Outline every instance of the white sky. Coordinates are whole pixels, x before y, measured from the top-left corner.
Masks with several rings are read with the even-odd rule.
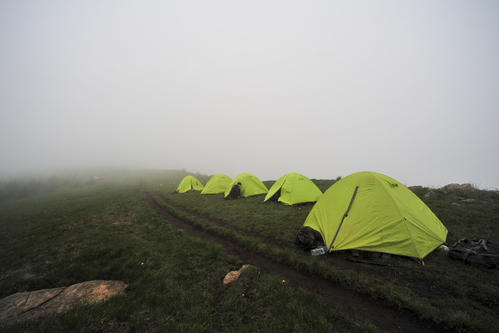
[[[499,131],[499,2],[478,0],[404,1],[120,1],[5,1],[0,1],[0,173],[94,166],[179,168],[211,174],[221,172],[233,177],[241,172],[250,172],[263,179],[275,179],[288,172],[300,172],[311,178],[333,178],[364,170],[384,173],[406,184],[441,185],[452,182],[470,182],[485,188],[499,187]]]

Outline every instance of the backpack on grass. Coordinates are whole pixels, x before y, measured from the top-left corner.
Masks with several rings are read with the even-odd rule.
[[[499,268],[499,248],[494,245],[489,241],[485,239],[476,239],[472,240],[466,239],[461,239],[451,246],[448,255],[450,258],[463,261],[465,263],[477,266],[489,268]]]
[[[313,249],[318,247],[325,246],[321,234],[317,231],[309,227],[302,227],[298,232],[295,240],[295,244],[302,249],[306,251]]]

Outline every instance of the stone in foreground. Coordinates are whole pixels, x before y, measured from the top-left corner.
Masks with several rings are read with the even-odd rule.
[[[227,285],[239,279],[241,273],[251,265],[247,264],[244,264],[239,270],[235,271],[228,272],[224,278],[223,283],[223,285]]]
[[[122,294],[128,285],[122,281],[93,280],[72,285],[68,287],[63,287],[26,292],[20,292],[6,297],[0,300],[0,323],[7,324],[12,324],[16,322],[62,313],[67,311],[76,305],[97,303],[117,294]]]

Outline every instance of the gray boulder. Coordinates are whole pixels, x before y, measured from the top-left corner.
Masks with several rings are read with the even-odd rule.
[[[127,287],[126,283],[122,281],[114,281],[94,280],[75,284],[68,287],[63,287],[24,292],[20,292],[6,297],[0,300],[0,323],[7,325],[17,322],[65,312],[71,309],[73,306],[81,304],[93,304],[104,300],[114,295],[122,294]]]

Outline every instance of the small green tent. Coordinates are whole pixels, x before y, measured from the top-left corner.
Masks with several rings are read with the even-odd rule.
[[[226,189],[232,181],[232,179],[226,175],[224,174],[217,174],[212,176],[206,184],[201,192],[201,194],[213,194],[224,193]]]
[[[312,208],[304,224],[309,227],[321,233],[329,252],[338,250],[355,249],[369,251],[381,252],[413,257],[422,259],[440,245],[446,241],[447,229],[429,208],[409,189],[397,181],[387,176],[372,172],[358,172],[340,180],[329,188]]]
[[[203,188],[203,184],[196,178],[190,175],[184,177],[179,184],[176,191],[178,193],[183,193],[192,191],[196,190],[197,191],[201,191]]]
[[[255,176],[251,174],[247,173],[242,173],[233,179],[233,181],[229,184],[225,190],[224,197],[228,196],[233,186],[241,182],[241,197],[247,197],[262,194],[268,193],[268,190],[261,180],[260,180]]]
[[[270,189],[265,198],[264,202],[272,199],[288,205],[292,205],[301,203],[314,202],[318,200],[322,194],[319,188],[308,178],[298,173],[288,173],[277,180]]]

